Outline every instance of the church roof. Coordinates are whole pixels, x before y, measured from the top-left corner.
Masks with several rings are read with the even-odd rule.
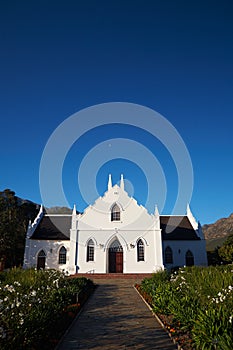
[[[187,216],[162,216],[161,214],[160,219],[160,225],[162,232],[162,240],[199,240],[200,238],[197,234],[190,222]]]
[[[41,220],[30,239],[47,240],[69,240],[70,238],[71,221],[72,215],[51,215],[47,216],[45,215]],[[162,232],[162,240],[199,240],[200,238],[192,226],[187,216],[166,216],[160,215],[160,225]]]
[[[71,220],[72,216],[70,215],[51,215],[47,216],[45,215],[41,220],[30,239],[49,240],[69,240],[70,238]]]

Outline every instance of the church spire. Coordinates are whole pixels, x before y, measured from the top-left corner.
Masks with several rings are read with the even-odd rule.
[[[108,189],[109,191],[112,187],[112,181],[111,174],[109,174],[108,185]]]
[[[154,215],[155,219],[155,228],[156,230],[160,230],[160,216],[157,204],[155,207]]]
[[[198,223],[192,213],[190,207],[189,202],[187,205],[187,211],[186,209],[187,216],[191,224],[196,231],[198,228]]]
[[[74,204],[72,215],[76,215],[76,205]]]
[[[121,174],[120,185],[120,187],[123,191],[124,189],[124,181],[123,174]]]
[[[154,213],[155,217],[159,217],[159,214],[158,207],[159,206],[155,205],[155,209]]]

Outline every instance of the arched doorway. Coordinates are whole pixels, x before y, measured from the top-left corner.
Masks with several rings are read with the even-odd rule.
[[[40,269],[45,269],[45,265],[46,255],[44,251],[45,250],[41,250],[38,255],[37,260],[37,267],[38,271]]]
[[[119,239],[115,239],[111,244],[109,247],[108,252],[109,250],[109,273],[123,273],[123,249],[118,240]]]

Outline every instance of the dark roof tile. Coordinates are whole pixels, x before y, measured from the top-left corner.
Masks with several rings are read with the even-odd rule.
[[[31,239],[50,240],[69,240],[70,238],[71,220],[72,216],[70,215],[51,215],[47,216],[45,215],[41,220],[39,224],[33,234],[31,238]]]
[[[162,240],[198,240],[200,239],[191,224],[187,216],[160,216],[160,224],[162,232]]]

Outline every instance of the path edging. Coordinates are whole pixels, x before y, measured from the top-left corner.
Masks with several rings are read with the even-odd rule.
[[[168,330],[161,320],[153,310],[152,308],[143,297],[139,292],[135,286],[133,286],[133,287],[144,302],[158,322],[167,333],[174,344],[177,345],[177,349],[180,350],[184,350],[176,340],[175,342],[175,340],[172,336],[172,335]]]
[[[76,321],[80,316],[86,307],[86,306],[91,298],[92,298],[95,292],[95,291],[98,287],[99,286],[95,284],[95,288],[94,290],[82,306],[80,310],[79,310],[77,314],[72,321],[69,326],[64,333],[57,344],[56,345],[54,349],[54,350],[58,350],[59,348],[59,347],[70,330],[73,326]]]

